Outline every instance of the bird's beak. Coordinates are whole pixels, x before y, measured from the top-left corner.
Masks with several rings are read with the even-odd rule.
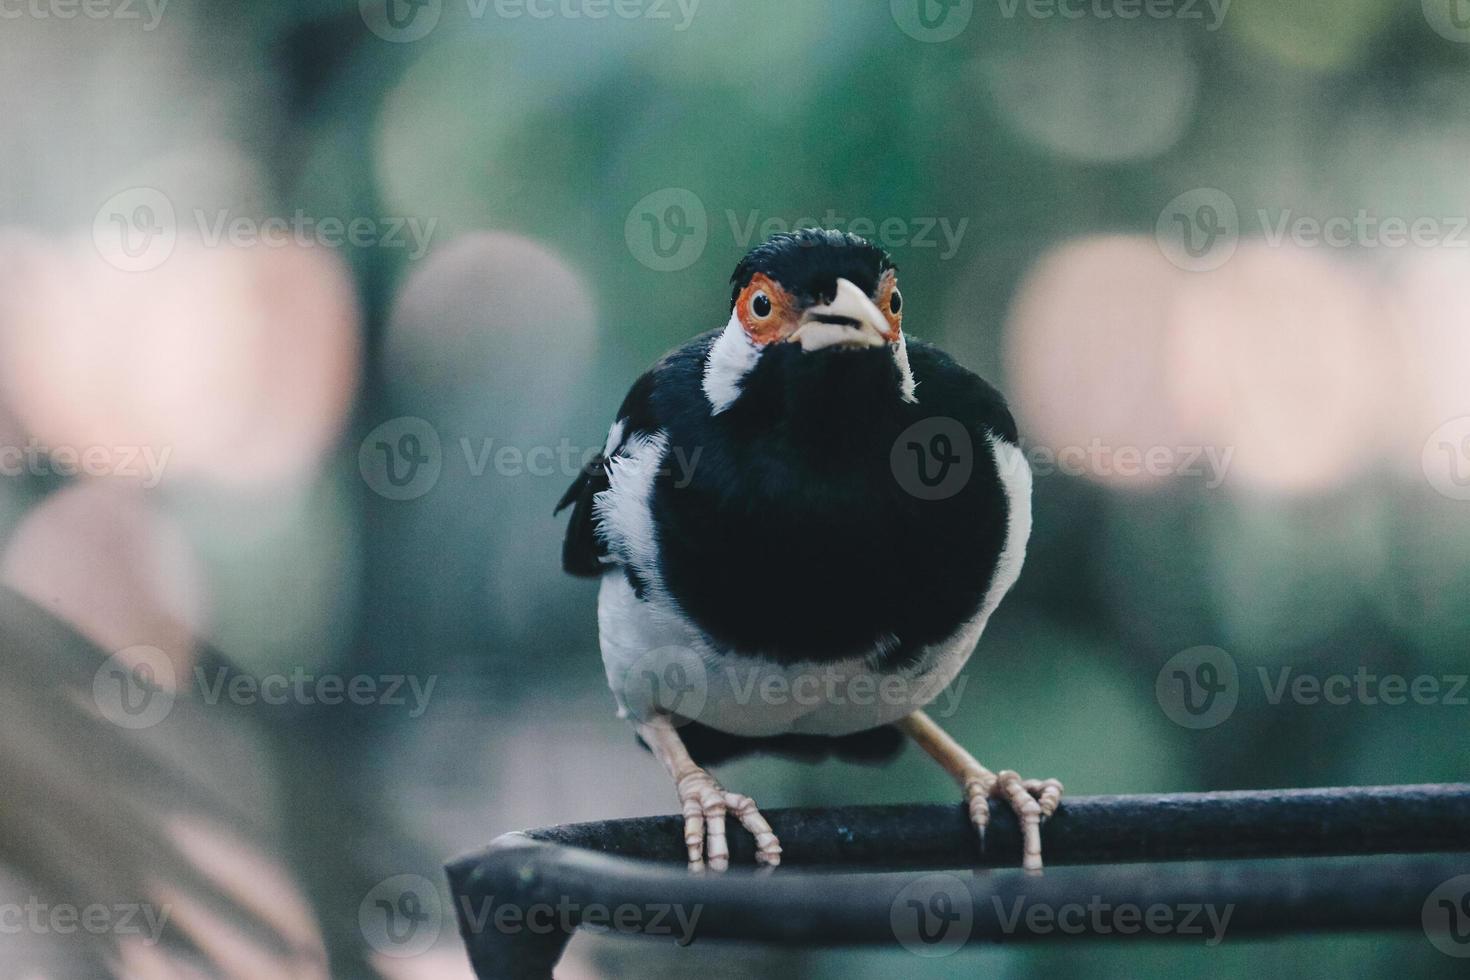
[[[881,346],[889,341],[889,324],[879,309],[863,291],[847,279],[838,278],[835,298],[831,303],[813,306],[807,309],[789,340],[800,343],[805,352],[831,347],[863,348]]]

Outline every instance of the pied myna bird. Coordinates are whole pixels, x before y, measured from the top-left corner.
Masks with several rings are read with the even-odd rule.
[[[906,733],[960,782],[983,847],[990,797],[1003,799],[1021,819],[1026,869],[1041,869],[1040,824],[1058,808],[1062,784],[985,768],[921,709],[958,675],[991,616],[1020,573],[1031,526],[1031,479],[1006,402],[995,389],[932,345],[906,339],[897,270],[886,251],[850,233],[809,229],[774,236],[747,254],[733,273],[729,322],[674,349],[634,383],[611,427],[603,453],[584,470],[557,507],[574,506],[562,556],[567,572],[601,578],[598,613],[603,662],[619,710],[672,775],[682,807],[690,868],[727,868],[726,814],[733,814],[755,838],[758,863],[777,866],[782,848],[752,799],[721,787],[690,749],[712,736],[763,745],[828,743],[841,755],[844,742]]]

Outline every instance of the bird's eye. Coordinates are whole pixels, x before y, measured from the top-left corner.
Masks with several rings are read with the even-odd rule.
[[[896,289],[892,292],[889,303],[891,312],[896,315],[900,313],[903,305],[901,293]]]
[[[754,315],[761,320],[769,317],[772,311],[772,303],[768,295],[763,292],[756,292],[751,301],[751,309]]]

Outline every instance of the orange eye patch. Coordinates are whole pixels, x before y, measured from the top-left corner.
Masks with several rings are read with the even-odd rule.
[[[889,269],[881,276],[875,302],[886,319],[891,329],[890,341],[897,341],[901,333],[903,305],[903,298],[898,288],[895,270]]]
[[[736,313],[752,342],[763,345],[782,340],[795,329],[797,321],[797,308],[795,300],[781,287],[763,273],[757,273],[742,291],[736,302]]]

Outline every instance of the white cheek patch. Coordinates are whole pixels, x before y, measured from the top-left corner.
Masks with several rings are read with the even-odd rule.
[[[711,406],[711,414],[719,414],[731,407],[740,395],[744,378],[754,367],[760,357],[760,349],[747,335],[736,313],[732,313],[730,320],[709,351],[703,376],[702,387]]]
[[[900,374],[900,393],[902,401],[913,404],[918,402],[915,394],[916,384],[912,371],[907,350],[905,335],[900,334],[899,339],[894,347],[894,358]]]

